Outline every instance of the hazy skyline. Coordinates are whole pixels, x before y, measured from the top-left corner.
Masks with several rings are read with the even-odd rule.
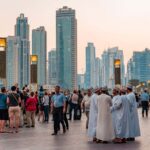
[[[24,13],[27,18],[30,25],[30,42],[32,30],[40,26],[45,26],[48,35],[47,44],[47,49],[48,51],[56,47],[56,29],[55,25],[56,21],[56,10],[64,6],[70,7],[76,10],[76,16],[78,24],[78,71],[80,74],[83,67],[85,71],[85,47],[87,46],[87,42],[93,42],[96,48],[96,53],[99,58],[103,51],[109,47],[119,46],[119,49],[124,49],[125,65],[131,57],[134,50],[140,51],[147,47],[150,48],[150,10],[149,8],[150,4],[150,0],[12,0],[14,1],[6,0],[0,0],[1,7],[0,12],[0,37],[6,37],[9,35],[14,35],[14,26],[16,22],[16,18],[21,14],[19,13]]]

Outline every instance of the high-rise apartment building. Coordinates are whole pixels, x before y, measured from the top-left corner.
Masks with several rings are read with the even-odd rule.
[[[102,67],[101,65],[102,69],[102,86],[106,86],[111,89],[115,87],[115,76],[114,63],[116,59],[119,59],[121,63],[120,66],[121,72],[120,70],[121,74],[121,85],[124,86],[125,84],[125,75],[124,58],[123,51],[118,49],[118,47],[113,47],[115,48],[110,48],[107,50],[103,52],[102,57]]]
[[[148,82],[146,81],[150,80],[150,49],[148,49],[146,48],[145,50],[140,52],[138,51],[134,51],[133,54],[132,58],[129,61],[127,67],[127,80],[129,81],[134,80],[138,80],[140,82]]]
[[[38,59],[37,70],[37,82],[38,82],[37,84],[41,86],[41,85],[45,85],[46,83],[46,72],[47,68],[46,67],[47,62],[46,64],[47,54],[47,34],[44,27],[39,27],[39,28],[32,30],[32,55],[37,55]]]
[[[48,81],[49,85],[54,86],[57,84],[57,71],[56,60],[57,62],[56,57],[56,49],[52,49],[48,54]]]
[[[96,58],[95,51],[95,47],[93,43],[88,43],[87,47],[86,48],[86,65],[85,80],[85,87],[87,88],[91,88],[91,87],[95,88],[96,86]]]
[[[56,11],[56,48],[57,66],[57,80],[59,85],[63,88],[68,89],[72,89],[77,88],[77,22],[75,14],[75,10],[72,9],[65,6],[64,7]]]
[[[18,83],[18,73],[19,75],[18,68],[19,70],[18,57],[19,59],[18,55],[20,48],[19,49],[20,44],[20,41],[18,37],[13,36],[9,36],[7,39],[7,43],[6,56],[6,71],[7,83],[7,87],[9,88],[16,83]]]
[[[29,73],[30,67],[29,69],[30,64],[29,66],[30,62],[29,64],[30,51],[29,34],[29,29],[28,18],[23,15],[25,14],[19,14],[21,15],[17,18],[15,28],[15,36],[19,38],[20,42],[20,44],[19,49],[20,49],[18,53],[19,56],[18,61],[19,66],[18,71],[19,75],[18,73],[18,80],[19,86],[21,89],[24,85],[29,84],[30,78]]]

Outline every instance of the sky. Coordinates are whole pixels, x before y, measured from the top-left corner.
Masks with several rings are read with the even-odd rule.
[[[97,57],[101,57],[101,55],[105,49],[117,46],[124,51],[125,63],[132,57],[133,51],[141,51],[146,48],[150,48],[150,0],[0,0],[0,37],[6,37],[9,35],[14,35],[14,26],[16,22],[16,18],[21,14],[19,13],[24,13],[27,18],[30,25],[30,40],[31,38],[32,29],[36,28],[40,26],[45,26],[47,33],[47,50],[50,51],[51,49],[56,47],[56,31],[55,24],[56,20],[55,18],[56,10],[64,6],[70,7],[76,10],[76,15],[78,27],[78,72],[82,74],[85,70],[85,48],[88,42],[93,42],[96,48],[96,53]]]

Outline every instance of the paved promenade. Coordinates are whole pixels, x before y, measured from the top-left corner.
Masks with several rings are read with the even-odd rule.
[[[142,118],[141,115],[141,111],[140,109],[139,114],[140,121],[142,136],[138,138],[137,138],[135,142],[130,142],[126,144],[112,144],[114,143],[108,144],[95,144],[91,142],[88,138],[86,134],[85,123],[85,117],[83,117],[82,121],[80,121],[70,122],[70,130],[65,133],[67,134],[61,134],[57,136],[50,136],[53,131],[53,125],[51,121],[49,124],[42,124],[37,122],[35,128],[29,128],[31,129],[25,128],[19,130],[21,131],[17,134],[0,134],[0,150],[150,150],[150,118]]]

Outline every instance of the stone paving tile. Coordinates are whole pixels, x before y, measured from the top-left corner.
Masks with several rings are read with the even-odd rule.
[[[70,122],[70,130],[66,132],[66,134],[61,133],[57,136],[50,136],[53,131],[53,123],[51,122],[48,124],[43,124],[36,122],[36,126],[35,129],[28,129],[24,128],[19,130],[21,131],[17,134],[0,134],[0,150],[150,150],[150,118],[143,118],[142,119],[141,114],[139,109],[139,115],[141,128],[142,136],[138,138],[137,138],[135,142],[129,142],[126,144],[112,144],[114,143],[106,144],[95,144],[90,141],[86,134],[85,123],[85,117],[83,117],[82,121]]]

